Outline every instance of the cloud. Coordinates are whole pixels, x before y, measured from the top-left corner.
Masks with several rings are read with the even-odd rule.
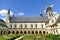
[[[50,5],[50,7],[53,7],[55,5]]]
[[[46,9],[48,6],[53,7],[55,5],[51,4],[53,5],[47,5],[44,11],[44,13],[46,13]]]
[[[2,10],[0,10],[0,15],[5,16],[7,15],[8,10],[4,9]],[[14,12],[10,11],[10,15],[13,15],[13,13]]]
[[[25,14],[23,12],[19,12],[19,13],[17,14],[21,16]]]
[[[59,12],[54,12],[52,13],[57,14]]]
[[[44,13],[46,13],[46,10],[44,10]]]
[[[3,19],[6,23],[6,18],[2,18],[2,21]]]

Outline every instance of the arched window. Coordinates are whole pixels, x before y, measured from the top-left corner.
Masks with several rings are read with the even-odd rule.
[[[4,31],[1,31],[1,35],[3,32]]]
[[[39,31],[40,34],[42,34],[42,31]]]
[[[12,34],[15,34],[15,31],[12,31]]]
[[[24,30],[24,34],[27,34],[26,30],[25,32]]]
[[[20,31],[20,34],[23,34],[23,31]]]
[[[45,34],[45,31],[43,31],[43,34]]]
[[[16,34],[19,34],[19,31],[16,31]]]
[[[34,31],[32,31],[32,34],[34,34]]]
[[[8,31],[8,34],[12,33],[10,32],[12,31]]]
[[[38,31],[35,31],[36,34],[38,34]]]
[[[30,31],[28,31],[28,34],[30,34]]]

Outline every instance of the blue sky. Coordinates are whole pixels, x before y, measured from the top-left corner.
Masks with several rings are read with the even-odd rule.
[[[53,5],[53,10],[59,13],[60,13],[60,0],[0,0],[0,11],[4,10],[8,10],[10,7],[11,12],[14,13],[15,16],[21,16],[19,15],[28,16],[39,16],[40,12],[40,8],[42,11],[43,15],[45,15],[44,11],[47,5]],[[6,14],[3,13],[0,13],[0,14],[0,19],[6,17],[4,16]],[[4,15],[2,15],[1,14],[4,14]]]

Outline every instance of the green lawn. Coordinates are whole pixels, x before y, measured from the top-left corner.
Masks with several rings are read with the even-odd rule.
[[[46,35],[47,34],[43,35],[38,34],[34,34],[32,35],[27,35],[27,36],[23,38],[23,40],[60,40],[60,35],[54,35],[50,34]],[[22,40],[22,39],[21,39],[21,40]]]
[[[0,35],[0,40],[12,40],[20,36],[22,36],[22,34],[5,34],[7,35],[4,34],[2,35]]]
[[[60,35],[56,35],[50,34],[46,35],[48,34],[43,35],[39,34],[29,34],[31,35],[27,35],[22,39],[20,40],[60,40]],[[18,37],[24,35],[22,34],[5,34],[7,35],[4,34],[2,35],[0,35],[0,40],[12,40]]]

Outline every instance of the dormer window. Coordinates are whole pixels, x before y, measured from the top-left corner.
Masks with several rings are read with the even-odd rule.
[[[16,27],[18,25],[15,25],[15,29]]]
[[[52,16],[53,16],[52,12],[51,15]]]

